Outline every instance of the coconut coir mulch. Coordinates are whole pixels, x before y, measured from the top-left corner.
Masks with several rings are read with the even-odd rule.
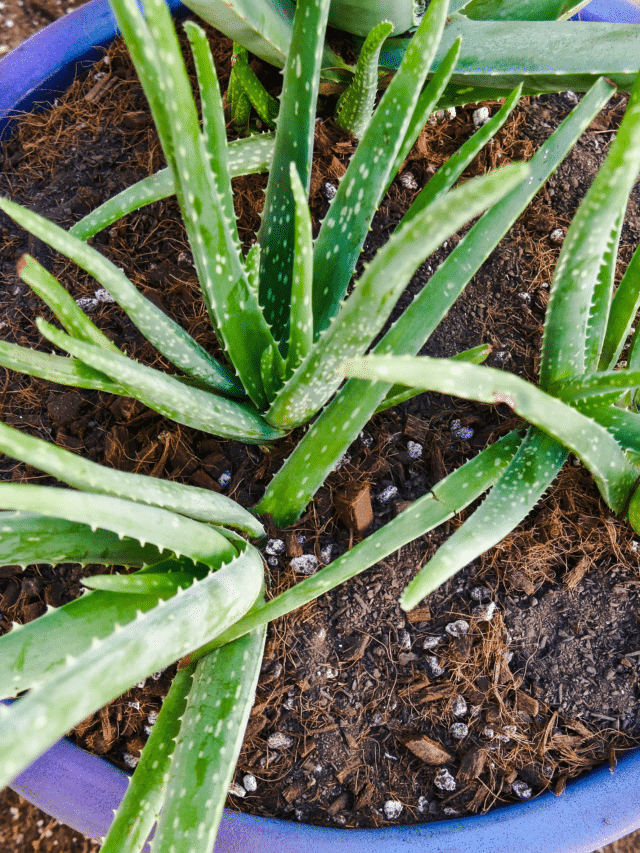
[[[271,625],[261,680],[239,764],[231,807],[329,825],[376,826],[470,814],[549,789],[560,793],[569,779],[633,746],[640,732],[636,692],[640,639],[638,624],[638,542],[626,524],[611,517],[583,468],[568,464],[551,493],[518,530],[428,598],[418,610],[405,615],[396,603],[406,582],[460,521],[450,522],[344,586]],[[427,394],[372,420],[298,524],[288,531],[269,530],[271,545],[265,548],[272,595],[299,580],[290,559],[305,553],[325,564],[359,540],[371,506],[370,533],[460,464],[515,425],[510,411]],[[121,48],[117,46],[50,114],[27,117],[3,151],[2,191],[68,227],[106,197],[163,165],[161,154],[137,81]],[[134,401],[65,388],[2,371],[0,400],[2,420],[105,464],[221,490],[247,505],[254,504],[298,435],[267,448],[225,442],[163,420]],[[488,363],[535,380],[548,286],[565,228],[598,167],[625,106],[621,97],[611,103],[488,261],[425,348],[429,354],[449,355],[485,341],[494,348]],[[213,352],[217,347],[200,299],[189,250],[172,200],[149,206],[96,236],[93,244],[128,271],[135,283]],[[1,218],[2,336],[7,340],[48,350],[34,328],[33,317],[50,315],[15,274],[16,259],[27,250],[52,269],[110,337],[136,358],[159,367],[163,362],[117,307],[103,298],[94,281]],[[158,673],[76,728],[76,742],[124,767],[134,765],[173,672]],[[369,258],[390,234],[420,186],[473,131],[472,108],[427,127],[377,215],[363,255]],[[12,620],[28,621],[80,594],[82,576],[104,570],[38,566],[23,572],[0,569],[0,628],[8,630]],[[573,95],[526,100],[468,172],[469,176],[512,159],[528,158],[573,106]],[[327,211],[328,183],[336,184],[354,147],[328,120],[318,126],[311,203],[316,224]],[[254,176],[236,181],[241,237],[248,241],[258,226],[265,178]],[[4,478],[49,484],[50,478],[2,456],[0,470]],[[627,261],[640,235],[635,191],[623,236],[622,256]],[[455,236],[416,273],[402,308],[458,240]],[[222,85],[228,80],[230,43],[215,40]],[[274,92],[279,75],[259,69]]]

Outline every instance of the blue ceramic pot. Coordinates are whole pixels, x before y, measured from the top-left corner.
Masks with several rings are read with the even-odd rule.
[[[548,793],[530,802],[499,808],[485,815],[422,825],[373,830],[339,830],[225,812],[215,849],[216,853],[347,853],[477,853],[588,853],[640,827],[640,748],[623,757],[614,773],[603,767],[570,784],[561,798]],[[107,0],[94,0],[40,31],[0,62],[0,135],[9,133],[12,116],[51,101],[67,87],[77,73],[100,57],[102,48],[113,40],[116,28]],[[93,838],[104,836],[127,786],[127,774],[63,739],[12,782],[11,788],[62,822]],[[640,22],[640,8],[623,0],[595,0],[579,16],[582,20]],[[177,16],[188,14],[178,0],[169,0]]]

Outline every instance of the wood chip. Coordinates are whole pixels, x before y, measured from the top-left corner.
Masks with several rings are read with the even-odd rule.
[[[350,749],[355,750],[358,748],[358,740],[354,736],[350,729],[344,726],[340,726],[341,731]]]
[[[422,622],[427,622],[431,620],[431,612],[428,605],[422,605],[414,608],[406,614],[407,621],[411,624]]]
[[[327,812],[332,816],[336,816],[339,812],[344,810],[347,807],[349,796],[348,792],[342,792],[327,808]]]
[[[362,808],[368,805],[374,797],[375,789],[371,783],[367,782],[359,794],[354,805],[354,810],[356,813],[362,810]]]
[[[536,587],[528,577],[522,572],[510,566],[508,578],[511,583],[516,589],[524,592],[528,595],[532,595],[536,592]]]
[[[106,743],[109,744],[114,740],[113,728],[110,721],[108,708],[104,707],[99,712],[99,713],[103,736]]]
[[[408,415],[405,421],[403,432],[403,436],[423,445],[424,446],[427,440],[429,429],[428,423],[412,415]]]
[[[305,777],[301,779],[296,780],[283,791],[283,796],[287,803],[291,803],[307,790],[311,786]]]
[[[119,78],[114,76],[110,78],[105,75],[105,76],[98,81],[87,93],[84,97],[85,101],[93,104],[98,102],[106,92],[116,84]]]
[[[483,771],[487,755],[487,750],[476,746],[474,746],[463,755],[461,760],[459,769],[456,775],[457,782],[465,783],[480,776]]]
[[[428,765],[437,766],[452,760],[452,755],[444,749],[441,745],[425,736],[411,739],[401,739],[403,744],[415,755]]]
[[[540,707],[539,701],[525,693],[524,691],[518,690],[516,694],[517,705],[518,709],[534,717],[538,715]]]
[[[345,525],[356,534],[364,534],[373,521],[373,516],[369,483],[364,484],[357,484],[349,488],[343,493],[335,496],[335,507],[338,514]]]
[[[285,536],[285,549],[287,557],[292,558],[303,556],[303,550],[297,536],[294,532],[287,532]]]
[[[567,775],[562,775],[556,784],[554,789],[554,793],[557,797],[563,794],[566,788],[567,779]]]
[[[564,574],[563,581],[564,584],[567,589],[574,589],[577,587],[584,577],[592,563],[591,558],[585,556],[570,570]]]

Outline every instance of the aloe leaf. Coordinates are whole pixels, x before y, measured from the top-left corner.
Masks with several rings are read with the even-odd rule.
[[[134,64],[152,113],[167,163],[173,166],[173,144],[169,118],[166,106],[166,87],[164,79],[162,62],[167,62],[167,56],[160,58],[155,48],[154,39],[139,7],[135,0],[113,0],[111,7],[119,29],[126,41],[130,56]]]
[[[333,313],[332,309],[344,296],[375,212],[393,175],[391,171],[409,128],[427,72],[434,56],[446,22],[448,0],[433,0],[412,40],[401,66],[384,94],[344,175],[323,221],[315,244],[314,265],[314,292],[313,311],[316,337],[321,329],[325,328]]]
[[[170,768],[165,801],[158,823],[152,846],[154,853],[172,853],[178,840],[191,853],[208,853],[212,850],[253,702],[262,659],[266,631],[263,627],[214,651],[198,661]],[[183,795],[185,779],[193,779],[198,782],[190,791],[189,797]]]
[[[614,512],[621,513],[627,504],[638,476],[637,472],[629,463],[620,446],[612,436],[596,422],[517,376],[491,368],[442,359],[383,356],[371,356],[361,359],[354,359],[342,366],[346,374],[376,380],[387,380],[490,404],[505,403],[517,414],[544,431],[577,455],[591,472],[604,499]]]
[[[256,603],[249,613],[230,629],[192,655],[186,656],[189,663],[214,647],[232,640],[311,601],[380,561],[403,546],[438,526],[466,507],[493,485],[510,462],[522,440],[521,434],[512,431],[439,482],[427,493],[391,521],[314,575],[302,581],[270,601]]]
[[[611,434],[636,463],[640,462],[640,413],[612,406],[599,408],[590,415]]]
[[[470,219],[503,197],[529,173],[526,164],[512,164],[492,173],[472,179],[439,199],[407,223],[402,223],[368,266],[331,324],[279,394],[266,415],[267,422],[290,428],[308,421],[344,380],[337,368],[342,359],[365,351],[374,337],[382,328],[399,297],[417,268],[440,244]]]
[[[28,284],[31,288],[50,308],[68,333],[72,336],[111,351],[119,352],[118,348],[95,326],[54,276],[50,273],[30,255],[23,255],[18,263],[18,273],[22,281]]]
[[[0,451],[12,458],[20,460],[46,472],[69,485],[81,490],[118,497],[171,510],[201,521],[235,527],[255,537],[263,536],[264,532],[262,525],[253,515],[229,498],[212,491],[143,475],[115,470],[95,463],[43,440],[29,436],[0,422]]]
[[[0,199],[0,208],[20,225],[69,258],[94,277],[107,289],[140,331],[174,364],[189,375],[201,379],[213,388],[235,395],[244,393],[236,379],[198,344],[177,324],[151,302],[141,295],[120,269],[94,249],[37,214],[6,199]]]
[[[531,21],[473,21],[457,15],[447,27],[432,65],[434,71],[455,40],[462,37],[462,48],[459,61],[452,79],[452,94],[458,93],[458,99],[446,98],[446,103],[472,103],[483,97],[502,98],[518,84],[523,83],[523,95],[570,90],[582,92],[588,90],[604,74],[622,91],[629,91],[635,80],[640,62],[640,52],[634,27],[627,24],[611,24],[587,22]],[[387,68],[397,68],[411,40],[390,38],[382,48],[380,61]],[[562,68],[558,62],[558,57],[562,57]]]
[[[155,823],[163,803],[171,758],[180,729],[181,721],[187,705],[187,697],[192,685],[196,665],[179,670],[176,674],[143,750],[138,764],[106,837],[101,845],[101,853],[138,853],[143,847]]]
[[[251,102],[233,65],[232,66],[227,88],[225,105],[227,117],[232,123],[235,130],[241,137],[246,136],[249,132],[249,125],[251,114]],[[234,56],[235,54],[235,42],[234,44]]]
[[[543,389],[555,381],[596,368],[606,330],[612,293],[615,259],[621,224],[629,194],[635,182],[640,164],[640,80],[630,97],[625,116],[607,156],[577,212],[565,238],[552,283],[541,355],[540,382]]]
[[[212,558],[229,558],[235,553],[235,549],[226,538],[209,526],[157,507],[144,506],[111,496],[80,492],[52,487],[6,483],[0,485],[0,505],[6,508],[21,510],[89,525],[92,529],[97,527],[96,518],[100,523],[100,528],[137,540],[143,545],[149,543],[164,551],[187,555],[196,561],[210,563]]]
[[[464,143],[438,170],[414,200],[404,216],[406,222],[418,214],[436,199],[450,189],[471,162],[502,127],[520,99],[521,87],[517,87],[505,100],[499,111]]]
[[[429,117],[434,111],[447,86],[457,62],[460,49],[461,41],[456,40],[438,67],[433,76],[421,92],[401,145],[390,171],[385,194],[390,184],[409,154]],[[334,298],[335,304],[332,308],[326,310],[327,315],[331,316],[339,301]]]
[[[640,306],[640,247],[634,253],[613,297],[610,313],[599,364],[599,369],[605,369],[614,366],[618,360],[634,322],[636,314]]]
[[[353,134],[357,139],[361,139],[372,116],[378,84],[378,59],[383,42],[393,29],[393,22],[383,21],[372,28],[367,36],[358,58],[355,75],[348,87],[339,97],[334,114],[334,120],[339,126]]]
[[[328,14],[329,0],[301,0],[294,18],[291,50],[284,70],[283,91],[277,125],[274,155],[266,190],[263,217],[258,237],[261,249],[260,298],[267,321],[274,329],[274,335],[278,340],[285,339],[288,329],[295,226],[295,206],[291,189],[290,164],[294,163],[306,194],[309,189],[315,125],[315,112],[320,75],[321,55],[318,46],[322,44]]]
[[[89,525],[41,515],[37,512],[3,511],[0,515],[0,559],[3,565],[25,565],[35,562],[56,564],[62,562],[73,562],[83,564],[112,564],[136,566],[157,562],[160,558],[160,551],[153,545],[142,545],[136,540],[127,538],[119,539],[116,533],[98,529],[93,534]]]
[[[150,596],[87,590],[82,596],[56,609],[50,607],[44,615],[25,625],[14,624],[12,630],[0,638],[0,692],[3,697],[14,696],[53,676],[65,667],[67,655],[79,656],[89,649],[94,641],[103,639],[136,619],[140,611],[145,612],[157,607],[159,599],[170,596],[170,592],[160,592]],[[72,525],[59,519],[32,516],[37,520],[33,527],[35,534],[47,533],[46,522],[51,525],[53,534],[61,530],[58,540],[68,549],[68,553],[61,547],[56,556],[55,550],[50,558],[53,563],[70,561],[83,562],[84,553],[95,554],[99,557],[102,547],[108,559],[113,550],[118,563],[150,561],[153,571],[186,569],[191,562],[185,558],[179,561],[172,557],[159,564],[157,550],[148,545],[142,550],[138,543],[125,539],[118,549],[105,547],[104,543],[115,536],[107,531],[92,533],[89,527],[77,525],[77,532],[61,529],[63,524]],[[22,535],[30,532],[25,520],[30,520],[27,513],[5,513],[1,523]],[[80,536],[84,536],[84,552],[80,553]],[[30,559],[36,559],[32,541]],[[90,563],[100,562],[100,559],[85,559]],[[18,519],[6,519],[6,515],[16,515]],[[137,557],[131,562],[128,551]],[[40,540],[46,544],[48,540],[44,534]],[[37,560],[42,559],[38,549]]]
[[[260,375],[266,398],[270,401],[274,399],[283,382],[284,374],[284,370],[279,369],[282,359],[276,345],[265,349],[260,358]]]
[[[133,185],[107,201],[80,220],[70,229],[69,233],[85,241],[129,213],[137,210],[153,202],[167,198],[175,193],[175,182],[170,168],[165,168]],[[275,136],[272,132],[254,135],[248,138],[230,142],[228,146],[229,169],[232,177],[265,172],[268,171],[271,161]]]
[[[0,340],[0,366],[39,378],[69,386],[104,391],[116,394],[122,394],[123,390],[121,386],[104,374],[75,359],[42,352]]]
[[[421,393],[415,389],[400,385],[394,385],[377,408],[376,413],[384,411]],[[458,360],[467,361],[474,364],[482,364],[492,352],[491,346],[484,344],[480,345],[452,356],[451,360]]]
[[[531,177],[483,215],[435,272],[422,290],[376,347],[378,353],[416,354],[446,314],[466,285],[547,179],[554,171],[598,112],[612,96],[615,88],[604,80],[599,80],[530,161]],[[371,417],[390,389],[390,384],[349,380],[320,414],[285,463],[272,479],[255,511],[271,514],[278,525],[293,523],[300,515],[326,477]],[[345,422],[349,423],[348,429],[341,429]]]
[[[421,15],[424,11],[424,4],[417,0],[377,0],[374,4],[368,0],[333,0],[330,11],[329,20],[330,25],[346,32],[365,37],[380,20],[387,20],[391,22],[394,31],[401,33],[419,25]]]
[[[224,162],[226,139],[210,140],[205,143],[188,77],[169,10],[164,4],[153,5],[145,0],[144,6],[154,29],[147,34],[153,41],[153,49],[145,44],[145,26],[129,28],[125,34],[130,51],[134,46],[145,55],[161,55],[158,66],[162,91],[166,93],[163,103],[172,136],[167,160],[174,173],[176,194],[191,247],[209,316],[246,392],[256,405],[266,406],[257,366],[260,353],[274,341],[253,293],[248,292],[242,318],[252,327],[252,335],[238,334],[239,322],[238,311],[229,312],[226,306],[233,289],[246,282],[244,268],[235,237],[235,221],[229,222],[220,196],[225,193],[225,182],[218,183],[216,174],[225,174]],[[210,93],[208,108],[215,109],[219,104],[215,95]],[[137,69],[141,72],[135,51],[131,53]],[[119,4],[130,5],[131,0],[115,0]]]
[[[103,640],[98,640],[77,659],[70,658],[64,668],[0,715],[0,727],[3,749],[0,765],[0,785],[7,784],[69,729],[141,680],[212,639],[240,618],[255,601],[262,587],[262,561],[258,553],[247,544],[247,549],[222,568],[149,611]]]
[[[83,579],[83,585],[90,589],[113,593],[148,595],[161,594],[165,599],[192,585],[195,579],[193,574],[182,572],[149,573],[128,575],[96,575]]]
[[[250,103],[256,111],[263,122],[271,129],[275,128],[275,121],[278,115],[279,107],[278,101],[269,94],[249,65],[248,53],[243,46],[235,44],[232,72],[240,84]]]
[[[293,273],[291,300],[290,334],[286,362],[286,374],[290,375],[311,349],[313,341],[312,294],[313,278],[313,242],[311,217],[305,192],[294,164],[290,165],[290,175],[295,207],[295,219]]]
[[[640,385],[640,370],[612,370],[585,374],[568,379],[561,380],[550,385],[548,392],[566,403],[573,405],[584,400],[595,398],[594,402],[597,403],[599,398],[613,394],[618,397],[625,391],[637,389]]]
[[[291,0],[233,0],[229,3],[224,0],[189,0],[188,7],[200,17],[235,41],[243,45],[249,52],[273,65],[283,68],[290,48],[295,7]],[[329,48],[325,45],[322,57],[322,65],[326,70],[324,76],[328,79],[342,79],[331,74],[331,69],[344,68],[344,62]]]
[[[233,202],[233,196],[224,111],[219,83],[209,43],[203,29],[190,20],[183,25],[190,43],[195,65],[201,101],[201,105],[203,140],[210,156],[211,164],[215,172],[217,186],[219,191],[219,201],[237,252],[241,251]]]
[[[508,467],[480,506],[464,524],[454,532],[405,588],[400,600],[402,608],[410,611],[427,595],[507,535],[523,520],[549,487],[565,462],[568,452],[552,438],[534,429],[528,435]]]
[[[281,431],[267,425],[252,404],[231,401],[195,387],[188,387],[174,377],[133,361],[125,356],[106,352],[100,348],[73,339],[38,318],[37,324],[40,331],[50,341],[96,369],[118,378],[121,386],[119,393],[134,397],[161,414],[179,423],[217,435],[231,437],[250,442],[270,441],[282,435]]]
[[[553,21],[568,18],[575,14],[589,2],[589,0],[535,0],[525,3],[520,0],[472,0],[464,6],[464,15],[470,19],[479,20],[547,21]]]

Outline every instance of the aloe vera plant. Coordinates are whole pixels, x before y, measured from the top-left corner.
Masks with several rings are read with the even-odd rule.
[[[340,584],[455,515],[492,487],[500,489],[533,441],[513,432],[445,478],[398,517],[316,574],[269,601],[265,596],[261,554],[245,539],[264,533],[255,513],[269,512],[281,525],[296,518],[371,415],[410,394],[403,379],[343,382],[342,361],[366,353],[419,263],[467,220],[487,210],[375,349],[375,353],[416,354],[493,248],[615,90],[610,82],[600,78],[529,165],[510,167],[451,189],[466,167],[503,124],[519,99],[519,88],[420,192],[394,235],[344,297],[375,209],[452,75],[460,48],[455,42],[424,91],[423,84],[447,20],[447,2],[434,0],[377,111],[355,109],[362,118],[362,139],[315,241],[306,202],[327,1],[303,0],[296,16],[276,133],[227,144],[219,85],[201,29],[188,23],[203,108],[198,115],[166,8],[157,0],[145,0],[142,14],[133,0],[116,0],[114,7],[154,113],[169,168],[116,198],[66,232],[8,201],[0,201],[2,210],[96,277],[177,371],[170,375],[132,361],[95,327],[57,280],[31,257],[22,259],[19,274],[50,307],[65,331],[39,320],[42,336],[67,353],[64,357],[0,343],[0,364],[49,380],[134,397],[170,418],[205,431],[258,443],[271,441],[319,414],[252,514],[219,494],[105,468],[0,424],[0,451],[48,473],[72,489],[0,484],[0,560],[5,564],[77,562],[124,565],[135,572],[92,576],[82,597],[0,638],[0,695],[10,698],[29,690],[13,707],[0,709],[0,781],[3,785],[68,729],[148,675],[178,659],[182,663],[103,848],[108,853],[140,850],[156,822],[153,851],[210,852],[252,700],[267,623]],[[217,360],[139,293],[124,274],[84,241],[125,212],[175,192],[180,204],[210,317],[232,368]],[[634,415],[610,404],[635,387],[601,366],[601,375],[576,383],[574,376],[554,373],[546,392],[559,398],[596,406],[605,434],[627,435],[625,447],[633,445]],[[230,176],[270,168],[263,223],[254,247],[243,257],[234,220]],[[621,204],[637,154],[633,119],[627,119],[618,157],[605,174]],[[612,311],[599,359],[613,364],[631,324]],[[617,508],[625,502],[630,480],[626,460],[618,453],[616,472],[598,472]],[[603,282],[611,271],[611,229],[619,226],[619,214],[601,221],[595,204],[589,220],[608,230],[596,278]],[[488,351],[478,347],[453,359],[448,369],[472,370]],[[638,297],[630,275],[615,297],[632,317]],[[550,441],[544,462],[549,470],[566,450]]]
[[[481,506],[438,551],[408,586],[401,602],[408,609],[484,551],[501,540],[527,515],[551,484],[571,451],[590,470],[607,505],[617,514],[627,516],[635,530],[640,529],[638,414],[635,397],[640,381],[637,360],[637,335],[627,340],[640,302],[640,286],[636,271],[640,255],[637,249],[614,295],[614,278],[618,246],[626,203],[640,169],[640,78],[633,88],[623,122],[604,162],[571,224],[555,270],[546,317],[540,368],[540,388],[508,373],[469,364],[456,364],[437,359],[378,355],[348,361],[344,367],[348,376],[456,395],[488,404],[505,403],[531,425],[518,451]],[[617,365],[626,342],[630,348],[630,361]]]

